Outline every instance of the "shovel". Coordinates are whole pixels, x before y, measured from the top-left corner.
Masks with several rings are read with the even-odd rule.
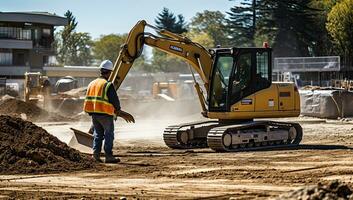
[[[68,144],[69,146],[78,150],[85,153],[92,153],[93,141],[93,127],[88,131],[90,132],[84,132],[74,128],[69,128],[74,132],[74,136],[73,136]],[[117,116],[123,118],[126,122],[131,123],[131,122],[134,123],[135,121],[132,115],[124,111],[120,110],[117,114]]]

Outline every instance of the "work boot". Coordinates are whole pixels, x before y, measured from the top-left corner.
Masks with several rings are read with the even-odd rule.
[[[98,162],[100,163],[104,162],[100,159],[100,153],[94,153],[92,156],[93,159]]]
[[[112,155],[106,155],[105,158],[105,163],[116,163],[120,162],[120,159],[118,158],[116,158]]]

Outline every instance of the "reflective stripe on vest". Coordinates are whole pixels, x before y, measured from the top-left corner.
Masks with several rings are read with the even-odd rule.
[[[90,83],[87,90],[86,97],[84,103],[84,111],[88,113],[95,113],[106,114],[114,116],[115,114],[115,110],[114,106],[110,103],[109,102],[107,94],[109,88],[111,84],[112,83],[102,78],[98,78]]]

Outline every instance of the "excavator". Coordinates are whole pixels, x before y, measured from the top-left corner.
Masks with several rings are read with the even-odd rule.
[[[301,141],[303,133],[300,124],[292,122],[284,122],[261,119],[262,118],[282,118],[300,116],[300,100],[297,87],[293,83],[277,82],[272,82],[272,50],[266,42],[262,48],[213,48],[208,50],[199,44],[192,41],[186,37],[169,31],[157,28],[141,20],[131,30],[126,41],[120,51],[109,80],[114,84],[116,90],[118,90],[136,59],[141,55],[144,44],[180,58],[188,64],[194,79],[194,84],[202,110],[201,114],[209,120],[187,123],[169,126],[164,130],[163,137],[165,143],[169,148],[178,149],[210,148],[216,152],[266,149],[280,147],[298,146]],[[195,79],[195,70],[199,75],[202,81],[202,87]],[[154,29],[159,35],[145,32],[145,28]]]

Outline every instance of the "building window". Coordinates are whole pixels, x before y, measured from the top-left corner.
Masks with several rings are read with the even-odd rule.
[[[32,39],[31,38],[31,30],[27,29],[25,29],[14,27],[1,27],[0,25],[0,38],[11,39],[28,40]]]
[[[42,35],[43,33],[43,37],[50,37],[51,35],[51,30],[46,28],[43,28]]]
[[[46,66],[53,66],[57,65],[57,63],[56,56],[49,56],[45,55],[44,57],[43,55],[43,65]]]
[[[25,40],[31,40],[31,30],[27,29],[23,29],[25,30],[22,30],[22,38]]]
[[[45,55],[44,57],[43,55],[43,64],[44,66],[48,66],[49,61],[49,57]]]
[[[13,64],[17,66],[17,65],[21,65],[21,66],[25,65],[25,54],[23,53],[15,53],[14,55]]]
[[[0,52],[0,65],[12,65],[12,53],[6,53]]]

